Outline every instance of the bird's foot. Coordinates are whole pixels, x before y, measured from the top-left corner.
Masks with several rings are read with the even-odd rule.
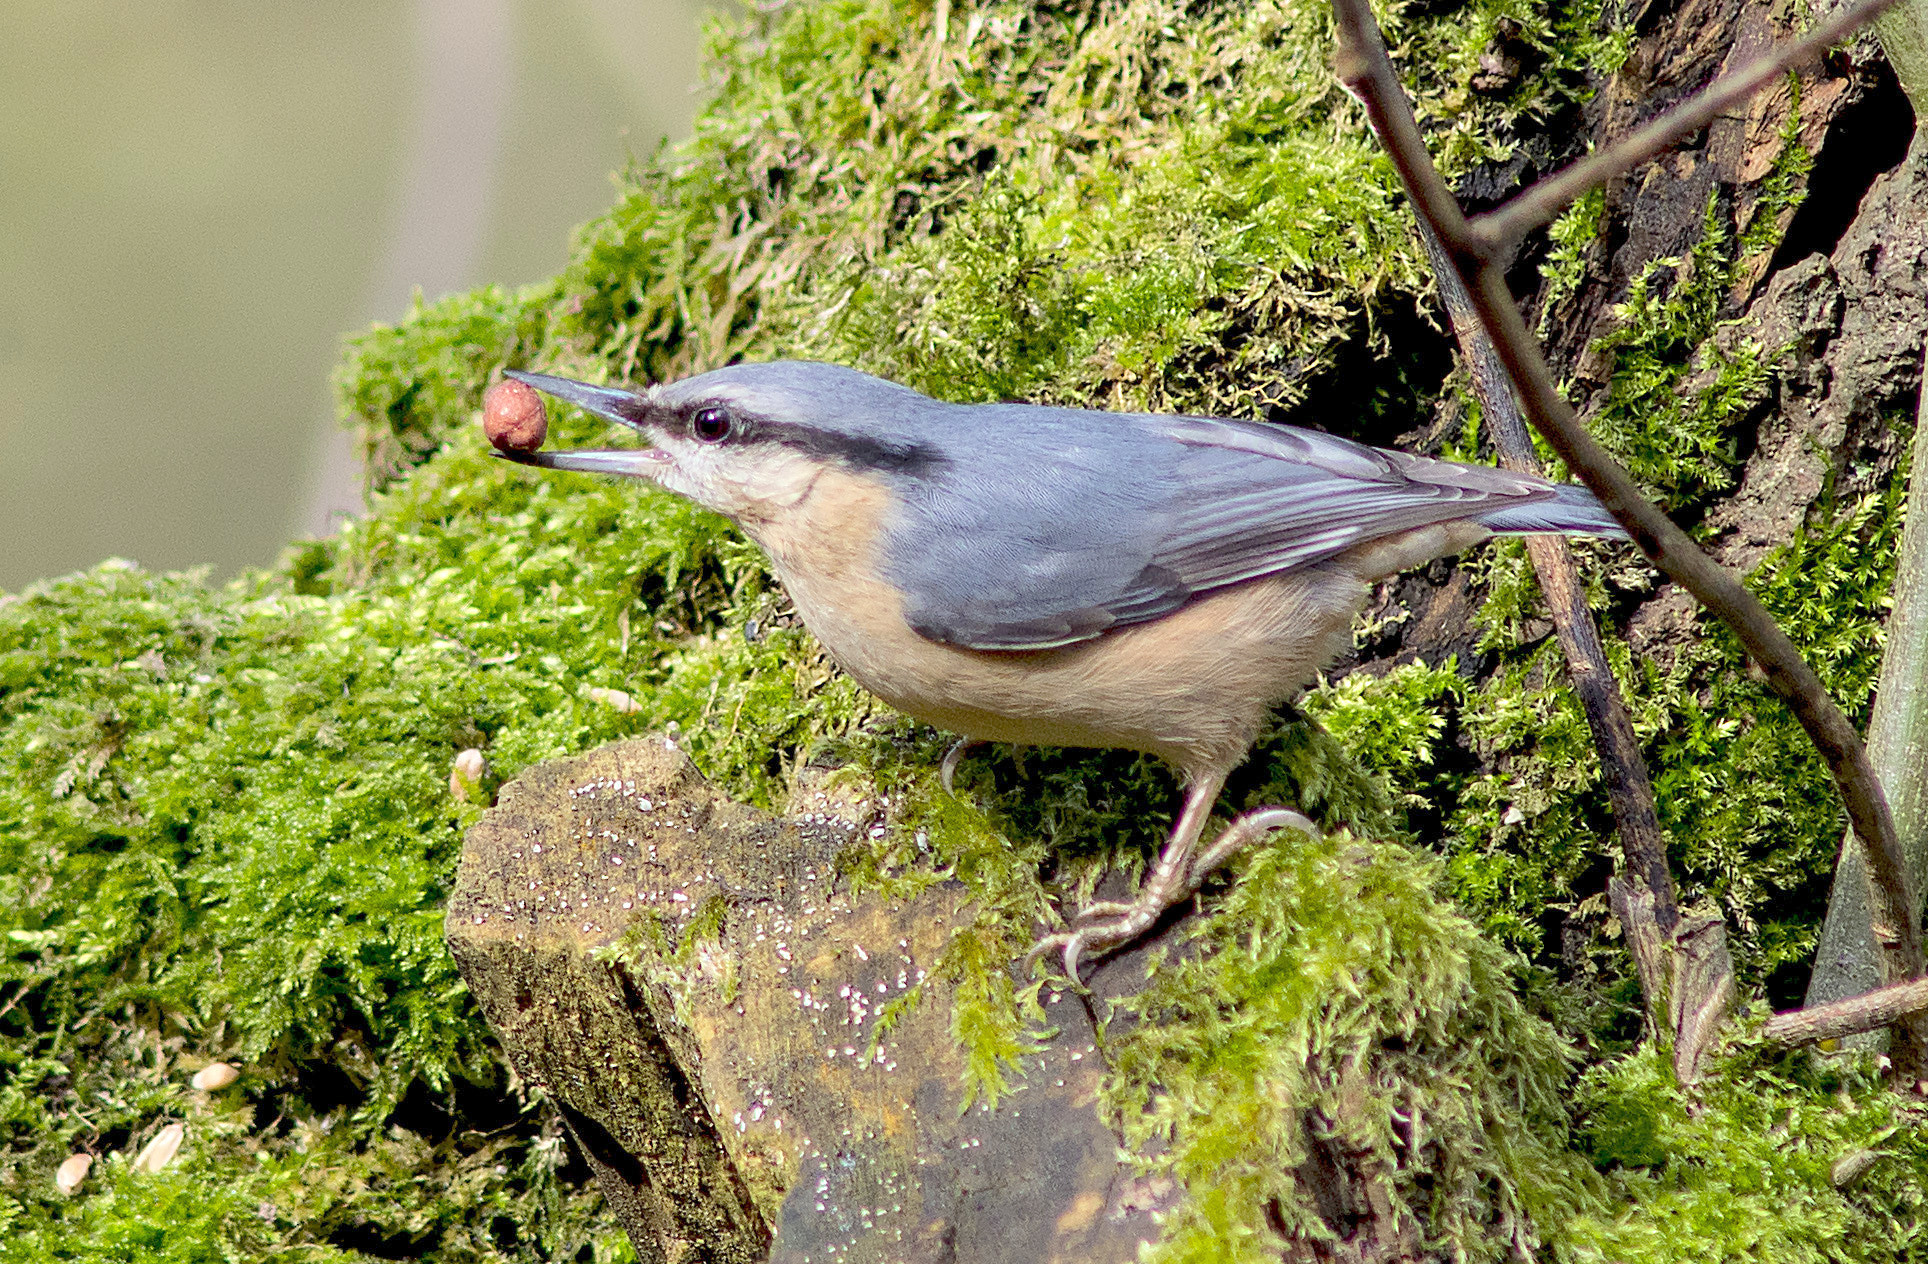
[[[1055,950],[1061,950],[1065,976],[1075,985],[1082,985],[1081,961],[1088,954],[1098,958],[1135,940],[1151,927],[1167,909],[1182,901],[1183,896],[1168,900],[1147,900],[1142,894],[1140,900],[1129,905],[1108,904],[1103,907],[1125,910],[1074,930],[1045,936],[1034,945],[1024,960],[1021,974],[1028,976],[1042,956]],[[1092,910],[1087,909],[1074,916],[1074,920],[1083,920]]]
[[[1163,854],[1133,902],[1094,902],[1072,915],[1073,930],[1043,937],[1024,959],[1023,972],[1027,977],[1038,959],[1047,952],[1061,951],[1065,974],[1074,984],[1081,983],[1080,964],[1084,956],[1100,957],[1141,937],[1172,908],[1194,895],[1209,876],[1245,848],[1275,830],[1292,826],[1317,838],[1317,828],[1305,815],[1283,808],[1261,808],[1233,820],[1206,851],[1194,859],[1184,855]]]

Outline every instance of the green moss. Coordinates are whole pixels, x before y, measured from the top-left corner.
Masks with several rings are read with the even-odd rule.
[[[1614,366],[1605,401],[1592,423],[1597,436],[1666,509],[1700,504],[1730,486],[1735,462],[1735,422],[1768,380],[1767,354],[1746,342],[1730,353],[1711,339],[1739,257],[1717,198],[1710,196],[1700,239],[1685,258],[1655,260],[1630,282],[1627,296],[1614,310],[1621,327],[1595,344],[1595,353],[1611,353]],[[1698,371],[1697,389],[1681,389],[1691,373]]]
[[[0,801],[8,954],[6,1203],[14,1221],[4,1251],[13,1258],[232,1258],[285,1250],[328,1256],[331,1241],[395,1242],[456,1259],[499,1254],[490,1225],[502,1216],[531,1242],[566,1252],[614,1238],[557,1185],[566,1152],[512,1097],[441,942],[441,901],[462,826],[477,812],[450,799],[444,779],[454,749],[516,734],[538,747],[578,742],[615,725],[563,706],[533,733],[526,725],[569,675],[568,666],[475,665],[503,647],[468,643],[479,593],[455,590],[446,571],[425,574],[413,593],[365,590],[332,601],[278,592],[270,580],[214,594],[193,577],[152,577],[115,563],[11,598],[0,616],[0,754],[10,770]],[[188,1121],[187,1159],[157,1178],[134,1175],[112,1154],[130,1153],[168,1117]],[[185,1084],[188,1073],[216,1056],[251,1068],[243,1090],[208,1104]],[[101,1153],[104,1163],[71,1204],[52,1198],[52,1169],[73,1148]],[[462,1140],[446,1105],[478,1093],[498,1122]],[[489,622],[517,642],[514,617]]]
[[[1455,660],[1449,659],[1436,669],[1418,661],[1402,665],[1380,677],[1358,672],[1309,692],[1301,704],[1307,714],[1318,720],[1352,758],[1377,774],[1407,782],[1414,773],[1434,762],[1447,722],[1443,704],[1463,697],[1466,689]]]
[[[1556,308],[1576,294],[1585,278],[1589,254],[1598,238],[1605,210],[1605,188],[1595,188],[1582,195],[1548,227],[1549,246],[1542,273],[1540,334],[1544,335],[1548,319]]]
[[[1651,1049],[1590,1070],[1581,1082],[1577,1100],[1587,1120],[1585,1136],[1622,1209],[1616,1215],[1582,1214],[1563,1225],[1559,1247],[1564,1260],[1639,1263],[1681,1260],[1685,1242],[1704,1258],[1759,1262],[1919,1259],[1926,1245],[1919,1219],[1927,1190],[1921,1107],[1888,1093],[1868,1055],[1828,1057],[1740,1043],[1726,1054],[1711,1081],[1692,1095],[1675,1085],[1663,1055]]]
[[[1548,1023],[1527,1013],[1511,991],[1509,957],[1439,895],[1440,862],[1393,844],[1367,844],[1337,832],[1316,841],[1290,832],[1251,860],[1219,910],[1194,933],[1205,952],[1165,963],[1140,995],[1121,1005],[1132,1024],[1109,1050],[1115,1070],[1110,1107],[1130,1146],[1152,1146],[1145,1168],[1175,1176],[1193,1193],[1150,1258],[1167,1261],[1260,1261],[1280,1258],[1280,1233],[1327,1235],[1316,1207],[1340,1199],[1377,1212],[1445,1258],[1500,1261],[1534,1254],[1542,1228],[1607,1206],[1601,1181],[1566,1143],[1571,1050]],[[1360,1173],[1366,1187],[1343,1194],[1320,1189],[1334,1168]]]
[[[740,797],[779,809],[806,768],[892,793],[899,828],[842,861],[851,881],[907,891],[955,877],[979,910],[939,963],[960,984],[953,1018],[978,1092],[997,1094],[1035,1033],[1033,999],[1003,971],[1058,906],[1085,898],[1103,871],[1143,865],[1178,807],[1169,771],[1130,755],[992,751],[966,761],[955,800],[935,788],[945,738],[888,713],[839,675],[785,609],[760,557],[721,521],[654,491],[491,460],[473,424],[479,393],[501,367],[540,366],[591,378],[663,379],[744,355],[832,357],[956,398],[1015,398],[1277,416],[1318,389],[1334,430],[1366,424],[1385,400],[1335,379],[1337,358],[1430,392],[1381,332],[1428,284],[1389,169],[1328,72],[1328,13],[1318,4],[927,4],[841,0],[754,12],[711,29],[716,95],[690,144],[626,175],[617,205],[583,230],[553,283],[443,298],[351,341],[339,387],[374,474],[369,517],[226,589],[110,563],[0,603],[0,1120],[0,1256],[15,1260],[407,1256],[432,1261],[629,1258],[559,1136],[504,1072],[440,942],[443,891],[476,808],[447,789],[454,752],[484,748],[496,782],[542,759],[673,724],[702,770]],[[1137,1005],[1146,1022],[1115,1038],[1114,1109],[1188,1187],[1167,1255],[1234,1259],[1271,1243],[1270,1197],[1294,1225],[1304,1120],[1379,1162],[1384,1192],[1440,1249],[1485,1258],[1509,1244],[1639,1257],[1650,1206],[1685,1256],[1727,1244],[1715,1191],[1747,1170],[1749,1101],[1781,1101],[1763,1064],[1736,1060],[1709,1094],[1721,1127],[1699,1127],[1637,1058],[1595,1068],[1579,1116],[1560,1097],[1577,1048],[1601,1049],[1626,1001],[1608,949],[1593,976],[1555,986],[1494,943],[1541,951],[1550,918],[1609,852],[1592,758],[1516,550],[1479,561],[1494,677],[1473,685],[1444,663],[1326,686],[1268,735],[1221,809],[1294,801],[1351,833],[1258,852],[1197,932],[1209,954],[1173,963]],[[1685,638],[1664,664],[1620,656],[1692,893],[1728,907],[1747,980],[1800,955],[1816,911],[1793,897],[1825,867],[1837,822],[1819,767],[1725,640]],[[1772,364],[1771,349],[1714,350],[1714,290],[1765,238],[1712,221],[1701,248],[1645,277],[1626,308],[1606,432],[1672,506],[1699,507],[1732,477],[1731,427]],[[1449,170],[1507,158],[1522,135],[1565,115],[1627,45],[1592,6],[1489,1],[1386,19]],[[1896,499],[1843,507],[1753,579],[1843,698],[1865,698]],[[1875,1138],[1886,1098],[1826,1114],[1823,1072],[1793,1088],[1821,1133],[1893,1151],[1848,1198],[1897,1236],[1912,1234],[1919,1155]],[[124,1154],[172,1118],[190,1123],[184,1158],[156,1177],[106,1157],[73,1200],[52,1193],[51,1171],[72,1149]],[[1463,88],[1502,15],[1518,21],[1544,62],[1498,98]],[[1757,1188],[1798,1190],[1819,1209],[1784,1239],[1874,1259],[1875,1230],[1829,1229],[1812,1168],[1765,1167]],[[191,1069],[219,1056],[249,1068],[240,1086],[209,1102],[184,1087]],[[1442,814],[1449,827],[1443,864],[1384,840]],[[552,425],[559,446],[596,442],[602,427],[566,411]],[[1643,582],[1624,564],[1592,594],[1604,606]],[[1429,1144],[1399,1140],[1408,1105],[1422,1107]],[[1569,224],[1562,269],[1589,231],[1583,209]],[[641,709],[616,711],[594,689],[622,689]],[[1526,1009],[1520,994],[1559,1015],[1566,1036]]]

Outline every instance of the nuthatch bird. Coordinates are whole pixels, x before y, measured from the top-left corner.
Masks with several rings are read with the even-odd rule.
[[[1553,533],[1620,537],[1625,534],[1588,490],[1521,473],[1400,453],[1282,424],[1009,404],[953,405],[849,368],[810,362],[743,363],[637,393],[528,372],[507,375],[642,434],[648,448],[501,454],[531,465],[645,478],[731,519],[764,551],[807,627],[853,679],[900,711],[973,741],[1129,749],[1161,756],[1183,777],[1187,799],[1163,851],[1132,903],[1091,905],[1041,946],[1060,947],[1074,981],[1081,956],[1130,943],[1201,882],[1196,845],[1227,775],[1243,760],[1272,709],[1298,692],[1349,643],[1350,629],[1378,580],[1498,535]],[[1214,865],[1288,815],[1274,810],[1240,817],[1202,859]]]

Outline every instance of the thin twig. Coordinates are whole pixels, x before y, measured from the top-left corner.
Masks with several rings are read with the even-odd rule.
[[[1897,0],[1870,0],[1860,5],[1846,8],[1819,22],[1807,33],[1749,62],[1607,147],[1539,181],[1497,209],[1471,220],[1460,250],[1483,260],[1502,258],[1531,231],[1555,219],[1563,209],[1586,192],[1646,162],[1741,103],[1792,67],[1819,55],[1894,4]]]
[[[1860,996],[1813,1007],[1776,1014],[1764,1024],[1761,1035],[1772,1042],[1790,1045],[1840,1038],[1893,1025],[1900,1019],[1928,1012],[1928,979],[1918,979],[1885,987]]]
[[[1777,694],[1785,700],[1829,766],[1857,834],[1866,841],[1877,894],[1877,917],[1893,931],[1884,947],[1884,972],[1891,983],[1915,978],[1924,973],[1918,909],[1888,808],[1859,736],[1793,644],[1753,596],[1644,497],[1627,472],[1594,441],[1553,385],[1553,378],[1508,291],[1501,268],[1466,251],[1468,222],[1432,163],[1366,0],[1333,0],[1339,44],[1334,63],[1342,83],[1360,99],[1420,215],[1448,246],[1456,270],[1477,269],[1468,293],[1533,424],[1662,571],[1693,594],[1729,626]],[[1928,1073],[1928,1025],[1916,1021],[1897,1027],[1896,1063],[1911,1080]],[[1602,180],[1618,173],[1596,168],[1593,174]]]
[[[18,985],[13,994],[0,1009],[0,1017],[4,1017],[7,1013],[11,1012],[31,989],[33,981],[23,980]]]
[[[1650,778],[1623,698],[1609,665],[1568,544],[1559,536],[1527,536],[1526,546],[1567,661],[1571,682],[1581,701],[1599,757],[1627,868],[1653,895],[1653,917],[1661,932],[1672,932],[1679,918],[1677,897],[1656,812]],[[1504,368],[1441,241],[1423,220],[1419,230],[1434,268],[1442,299],[1481,406],[1482,418],[1504,466],[1538,475],[1539,463]],[[1641,980],[1651,1001],[1659,1001],[1657,980]]]

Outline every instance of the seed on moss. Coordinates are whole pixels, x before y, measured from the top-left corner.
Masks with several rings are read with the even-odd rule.
[[[62,1195],[70,1195],[84,1181],[90,1170],[93,1163],[93,1156],[86,1153],[74,1153],[60,1164],[55,1175],[56,1188]]]
[[[481,797],[480,793],[482,782],[487,770],[486,758],[479,749],[469,748],[458,753],[453,762],[449,779],[449,786],[452,796],[459,801],[468,802]]]
[[[540,449],[546,438],[547,424],[546,411],[539,392],[519,381],[505,378],[491,386],[484,396],[483,425],[485,435],[494,447],[505,452],[528,452]]]
[[[214,1092],[233,1084],[239,1077],[239,1070],[229,1063],[216,1061],[203,1068],[192,1077],[191,1084],[194,1089],[204,1092]]]
[[[602,687],[591,687],[586,694],[591,700],[605,704],[622,713],[633,713],[641,710],[641,704],[625,691]]]
[[[149,1174],[157,1173],[164,1169],[178,1154],[184,1139],[185,1127],[179,1123],[171,1123],[162,1128],[142,1149],[131,1165],[133,1171]]]

